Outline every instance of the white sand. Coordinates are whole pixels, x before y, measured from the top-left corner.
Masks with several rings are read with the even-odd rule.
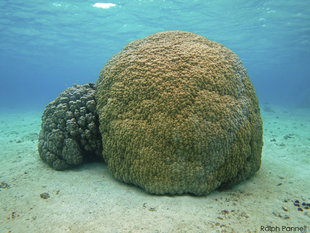
[[[263,112],[264,128],[264,143],[262,167],[254,177],[228,190],[222,191],[216,191],[205,197],[186,196],[158,196],[150,195],[135,187],[120,183],[111,177],[105,164],[94,163],[85,165],[76,169],[62,172],[52,170],[39,159],[37,151],[37,139],[40,128],[40,118],[43,111],[0,114],[0,156],[1,162],[0,181],[8,184],[10,188],[0,188],[0,232],[11,232],[16,233],[23,232],[62,232],[188,232],[261,232],[261,226],[269,226],[278,227],[282,231],[282,226],[297,227],[308,226],[306,232],[310,232],[310,210],[298,211],[292,200],[310,202],[310,110],[281,109],[273,107],[274,112]],[[45,199],[40,198],[40,193],[48,192],[51,198]]]

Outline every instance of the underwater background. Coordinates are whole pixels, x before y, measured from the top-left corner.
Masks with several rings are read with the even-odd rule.
[[[110,58],[117,53],[128,43],[134,40],[143,38],[157,32],[171,30],[187,31],[195,33],[222,44],[237,54],[244,64],[253,83],[261,103],[268,103],[295,106],[310,106],[310,0],[293,1],[269,0],[250,1],[240,0],[195,0],[191,1],[173,0],[131,0],[104,2],[109,4],[96,5],[97,1],[83,0],[51,1],[43,0],[2,0],[0,6],[0,107],[11,108],[42,108],[67,88],[75,83],[80,84],[95,82],[101,69]]]
[[[310,226],[310,35],[310,0],[191,0],[124,0],[114,1],[68,0],[64,1],[42,0],[0,0],[0,220],[0,232],[76,233],[97,232],[173,232],[181,233],[262,232],[272,231],[284,232],[309,232]],[[155,33],[167,30],[192,32],[224,45],[238,55],[246,68],[259,98],[263,123],[263,139],[264,143],[260,170],[253,177],[228,189],[214,191],[206,196],[199,197],[191,195],[169,196],[152,195],[134,186],[117,181],[110,173],[106,164],[102,162],[86,163],[76,168],[56,172],[41,160],[38,153],[38,141],[43,111],[47,104],[57,98],[66,88],[97,81],[101,69],[111,57],[122,50],[128,43]]]

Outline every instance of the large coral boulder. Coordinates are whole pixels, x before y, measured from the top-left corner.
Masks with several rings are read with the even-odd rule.
[[[98,79],[96,97],[103,147],[103,156],[113,176],[124,182],[134,184],[151,193],[158,194],[174,194],[191,193],[197,195],[204,195],[217,188],[235,184],[251,176],[260,168],[262,148],[262,122],[257,98],[245,68],[235,53],[221,45],[196,34],[175,31],[158,33],[129,44],[109,61],[102,70]]]
[[[95,91],[95,85],[92,83],[84,85],[74,85],[72,88],[68,88],[53,101],[47,105],[42,116],[42,121],[41,130],[39,136],[39,140],[38,149],[41,159],[53,168],[57,170],[62,170],[79,165],[87,161],[98,160],[101,158],[101,152],[102,148],[98,117],[96,110]]]

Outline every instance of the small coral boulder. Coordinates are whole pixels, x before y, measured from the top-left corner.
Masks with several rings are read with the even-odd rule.
[[[79,165],[86,161],[100,159],[102,150],[101,137],[99,131],[99,125],[98,116],[96,111],[95,90],[95,85],[91,83],[82,86],[76,85],[71,88],[66,89],[58,98],[47,105],[42,117],[42,121],[41,130],[39,136],[39,141],[38,148],[39,154],[43,161],[50,165],[53,168],[57,170],[62,170]]]
[[[257,98],[247,73],[239,58],[233,52],[221,45],[196,34],[175,31],[158,33],[129,44],[111,59],[102,70],[98,79],[96,97],[103,147],[103,156],[113,176],[124,182],[134,184],[151,193],[158,194],[178,194],[189,193],[197,195],[204,195],[217,188],[235,184],[251,176],[260,168],[262,148],[262,122]]]

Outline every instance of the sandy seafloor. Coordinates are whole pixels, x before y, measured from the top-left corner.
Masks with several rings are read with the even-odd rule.
[[[258,173],[248,180],[227,190],[215,191],[204,197],[197,197],[189,195],[179,196],[156,196],[148,194],[138,188],[118,182],[110,175],[106,165],[99,163],[87,164],[75,169],[61,172],[52,170],[39,159],[37,148],[37,140],[41,122],[40,118],[43,111],[20,111],[0,112],[0,165],[0,232],[31,232],[35,233],[92,232],[270,232],[271,228],[265,228],[261,231],[262,226],[280,227],[278,232],[310,232],[310,209],[301,211],[294,204],[295,200],[310,203],[310,109],[294,109],[271,106],[262,106],[262,112],[264,127],[264,142],[262,166]],[[308,227],[303,231],[294,231],[298,228],[281,231],[283,226],[290,227]],[[51,196],[46,200],[39,196],[43,193],[47,193]]]

